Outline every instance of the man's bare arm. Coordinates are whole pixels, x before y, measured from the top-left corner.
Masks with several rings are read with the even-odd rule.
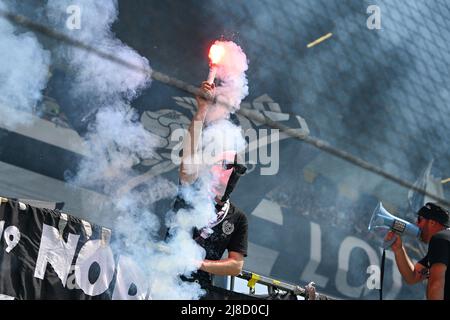
[[[427,287],[427,299],[432,300],[444,300],[445,275],[447,270],[447,266],[442,263],[436,263],[431,266],[430,270],[430,274]]]
[[[420,271],[425,267],[419,264],[414,265],[406,252],[401,239],[401,238],[392,231],[387,234],[386,240],[391,240],[394,236],[396,239],[392,245],[392,250],[394,251],[396,263],[399,270],[402,276],[406,283],[410,284],[414,284],[419,282],[424,279]]]
[[[183,142],[183,151],[179,175],[181,184],[192,184],[196,179],[198,175],[199,156],[198,158],[201,137],[206,116],[210,102],[203,97],[197,95],[196,97],[198,109],[191,122],[187,133]],[[210,84],[204,81],[201,86],[201,92],[206,96],[214,97],[214,84]]]
[[[236,276],[240,274],[242,270],[244,263],[244,257],[241,253],[230,251],[227,259],[217,260],[218,261],[212,260],[204,260],[200,269],[209,273],[217,275],[223,275],[221,276],[227,275]]]

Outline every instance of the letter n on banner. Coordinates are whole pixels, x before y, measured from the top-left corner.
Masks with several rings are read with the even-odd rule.
[[[72,263],[79,238],[79,235],[69,234],[67,242],[65,242],[59,232],[59,230],[49,225],[43,224],[43,228],[38,257],[34,274],[35,278],[44,279],[47,263],[50,263],[61,281],[63,286],[65,287],[67,279]]]

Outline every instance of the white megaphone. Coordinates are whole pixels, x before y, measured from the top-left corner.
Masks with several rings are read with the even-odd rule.
[[[385,249],[391,246],[395,240],[395,238],[388,241],[384,240],[385,237],[389,231],[392,231],[399,235],[403,235],[403,234],[418,238],[420,235],[421,231],[416,225],[405,220],[399,218],[389,213],[383,206],[381,201],[377,206],[373,212],[368,228],[368,230],[378,234],[383,237],[383,248]]]

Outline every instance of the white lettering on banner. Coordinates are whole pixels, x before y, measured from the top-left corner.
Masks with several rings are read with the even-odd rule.
[[[149,287],[145,277],[142,271],[131,258],[127,257],[121,256],[118,263],[116,280],[113,294],[112,299],[115,300],[142,300],[146,299],[147,292]]]
[[[56,273],[61,280],[63,286],[65,287],[68,274],[70,270],[78,241],[80,236],[69,233],[67,243],[65,242],[57,229],[47,224],[43,224],[43,228],[39,250],[38,257],[35,268],[34,277],[41,279],[44,279],[47,263],[50,263]]]
[[[316,271],[321,261],[321,232],[320,225],[313,222],[310,223],[311,228],[310,255],[310,259],[301,276],[301,279],[307,281],[313,281],[318,286],[325,288],[328,282],[329,278],[322,275],[317,274]]]
[[[14,300],[15,298],[15,297],[3,294],[0,294],[0,300]]]
[[[348,297],[357,298],[361,297],[362,294],[365,295],[371,292],[366,287],[364,283],[359,286],[352,286],[348,284],[347,277],[349,269],[350,259],[351,254],[354,249],[359,248],[363,249],[369,257],[370,265],[379,265],[379,260],[377,254],[373,248],[368,244],[364,241],[352,236],[347,236],[341,244],[338,255],[338,270],[335,279],[336,286],[337,290]]]
[[[4,230],[4,240],[7,245],[6,252],[8,253],[19,243],[21,235],[20,232],[18,228],[14,226],[10,226]]]
[[[7,246],[5,250],[9,254],[13,248],[17,245],[20,240],[21,235],[19,230],[17,227],[13,226],[8,227],[4,231],[4,227],[5,221],[0,221],[0,238],[3,235],[6,246]]]
[[[82,289],[84,293],[93,296],[98,295],[107,290],[113,278],[115,268],[115,264],[113,254],[111,248],[102,244],[102,240],[89,240],[84,245],[79,252],[75,267],[75,276],[77,285]],[[100,268],[97,278],[90,278],[90,272],[91,268],[96,266]],[[95,269],[91,274],[92,277],[95,272]]]

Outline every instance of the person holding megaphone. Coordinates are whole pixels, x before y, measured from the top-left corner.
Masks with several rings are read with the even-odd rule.
[[[399,233],[391,230],[386,236],[385,241],[392,243],[391,248],[395,255],[395,260],[398,268],[405,282],[409,284],[414,284],[424,280],[428,279],[426,298],[432,300],[450,300],[450,269],[449,265],[450,259],[450,229],[449,212],[443,208],[433,203],[428,202],[417,212],[418,216],[416,225],[420,230],[420,240],[425,243],[429,244],[426,256],[414,265],[411,260],[406,251]]]

